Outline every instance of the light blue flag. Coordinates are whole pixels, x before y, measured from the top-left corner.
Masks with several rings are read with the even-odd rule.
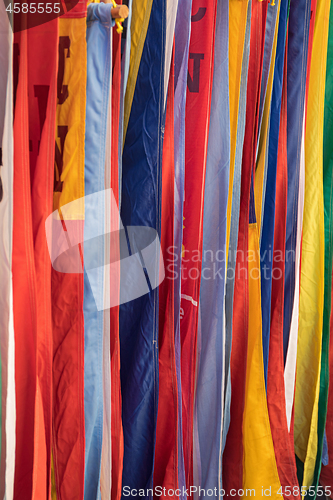
[[[104,238],[95,238],[105,234],[104,210],[104,187],[107,117],[111,70],[111,47],[110,40],[112,23],[111,14],[111,4],[93,3],[88,6],[87,19],[87,84],[85,150],[85,188],[84,257],[85,266],[84,279],[84,301],[83,305],[85,332],[84,337],[84,393],[85,415],[85,472],[84,495],[85,500],[93,500],[100,499],[100,479],[103,430],[103,312],[97,305],[103,303],[104,283],[104,272],[103,265],[94,269],[94,263],[104,263]],[[93,246],[88,242],[95,237]],[[99,196],[88,196],[100,192]]]
[[[197,382],[195,400],[195,425],[197,429],[198,449],[195,455],[194,469],[198,471],[197,485],[206,490],[215,488],[219,491],[222,487],[222,429],[223,415],[225,322],[224,317],[226,259],[226,236],[227,208],[229,185],[230,153],[229,73],[229,62],[228,57],[229,7],[228,0],[218,0],[215,41],[214,69],[205,188],[203,234],[203,254],[201,278],[200,301],[201,335],[198,334]],[[205,494],[199,498],[209,498]]]

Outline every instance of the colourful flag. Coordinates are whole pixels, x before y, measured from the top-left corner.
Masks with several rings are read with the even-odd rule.
[[[207,489],[222,489],[222,437],[225,372],[224,360],[225,354],[225,323],[224,314],[226,263],[226,229],[229,173],[230,161],[230,137],[228,52],[229,12],[228,1],[218,0],[215,38],[214,69],[205,184],[203,232],[203,250],[201,274],[200,301],[201,333],[198,337],[198,353],[195,404],[196,419],[194,423],[198,437],[197,451],[194,455],[194,468],[200,471],[195,485]],[[206,499],[206,494],[200,496]]]
[[[288,109],[287,141],[288,161],[288,188],[285,263],[285,286],[284,309],[284,355],[286,360],[295,290],[295,259],[297,227],[295,216],[297,212],[298,202],[300,154],[304,108],[306,73],[308,43],[311,0],[297,0],[290,3],[288,29],[288,50],[287,59],[288,67],[287,71],[288,85],[287,89]]]
[[[255,162],[258,127],[257,105],[259,106],[260,87],[264,49],[264,34],[267,9],[267,3],[254,0],[251,6],[251,29],[248,79],[247,83],[246,122],[242,161],[241,190],[237,249],[234,284],[234,300],[232,329],[231,372],[231,404],[230,411],[231,421],[224,454],[224,467],[225,489],[229,495],[231,489],[239,490],[243,483],[243,456],[245,452],[243,448],[243,419],[246,391],[247,344],[249,332],[248,260],[249,214],[250,188],[253,169]]]
[[[83,275],[74,269],[72,273],[62,273],[53,267],[52,272],[53,393],[53,456],[55,483],[58,498],[73,496],[79,500],[83,500],[84,492],[85,438],[84,429],[84,339],[83,296]],[[86,95],[86,2],[79,2],[72,11],[59,19],[57,102],[56,137],[55,143],[54,208],[61,211],[64,229],[68,234],[75,235],[78,241],[83,241],[84,204],[75,200],[82,200],[84,193],[84,166]],[[61,209],[67,204],[74,202],[69,214],[64,214]]]
[[[181,300],[181,264],[183,233],[184,184],[185,180],[185,122],[189,52],[191,25],[192,0],[183,0],[178,6],[175,30],[175,83],[174,112],[174,144],[175,166],[174,195],[174,248],[167,260],[167,264],[171,266],[174,278],[174,305],[175,357],[178,393],[178,471],[179,485],[181,489],[181,498],[184,498],[183,489],[186,483],[185,478],[184,456],[183,449],[182,414],[181,366],[181,345],[180,334]]]
[[[196,366],[198,308],[200,293],[200,285],[202,250],[205,177],[211,101],[211,93],[213,77],[214,45],[217,0],[207,1],[192,0],[192,12],[187,85],[188,89],[186,102],[185,151],[184,220],[182,263],[180,335],[181,335],[181,357],[183,440],[186,481],[187,486],[191,486],[193,482],[193,427],[194,393]],[[195,135],[196,141],[192,141]]]
[[[156,433],[156,442],[154,472],[154,485],[174,492],[178,487],[178,389],[175,359],[174,312],[174,276],[167,266],[165,279],[159,288],[159,402]],[[171,64],[168,96],[167,97],[166,119],[163,146],[162,181],[161,241],[162,251],[166,259],[168,253],[174,246],[174,58],[172,57]],[[176,495],[167,494],[169,498],[176,498]]]
[[[319,1],[317,5],[315,26],[312,51],[305,136],[305,193],[301,266],[299,327],[297,353],[297,367],[295,397],[295,418],[294,429],[295,451],[298,458],[299,479],[303,486],[307,487],[311,486],[314,479],[315,462],[318,448],[322,454],[322,437],[318,442],[318,404],[319,398],[324,296],[325,239],[324,230],[323,169],[323,130],[327,45],[330,2]]]
[[[123,226],[148,226],[160,234],[161,208],[161,179],[164,114],[164,64],[166,5],[165,0],[154,0],[150,17],[147,11],[149,24],[141,59],[138,52],[134,61],[139,68],[124,146],[122,170],[122,191],[121,214]],[[159,336],[158,323],[158,291],[155,287],[154,283],[150,283],[150,288],[145,295],[120,305],[120,325],[122,412],[124,435],[124,454],[123,487],[138,488],[151,488],[153,481],[153,471],[158,403],[158,340]],[[132,25],[132,43],[136,43],[133,38],[140,25],[140,17],[136,18],[133,10]],[[128,283],[133,287],[136,283],[137,276],[127,276]],[[143,4],[136,4],[137,13],[141,15],[145,12]],[[129,240],[132,253],[136,246],[135,237]],[[130,68],[127,92],[133,83]],[[152,263],[158,271],[159,262],[158,256]]]
[[[241,187],[242,155],[245,131],[246,113],[246,96],[250,43],[251,9],[251,2],[230,2],[229,7],[229,54],[234,52],[236,46],[238,50],[237,59],[229,57],[229,92],[230,114],[230,162],[229,185],[227,220],[226,250],[227,266],[225,307],[226,325],[225,356],[225,390],[223,431],[222,436],[224,449],[230,421],[231,387],[231,373],[230,366],[232,335],[233,307],[236,258],[237,251]],[[240,16],[241,22],[237,22]]]
[[[1,424],[1,454],[0,477],[0,496],[8,498],[13,498],[15,459],[15,421],[16,417],[15,398],[15,370],[14,347],[13,308],[12,272],[13,207],[13,130],[12,126],[13,110],[13,77],[12,72],[13,36],[8,17],[5,12],[5,6],[3,2],[0,6],[0,62],[3,69],[0,76],[0,196],[0,232],[2,236],[0,243],[0,273],[1,277],[0,298],[0,308],[2,312],[0,320],[1,344]]]
[[[333,9],[331,8],[330,13],[326,76],[324,118],[324,147],[323,151],[324,183],[324,204],[325,226],[325,284],[323,336],[329,335],[329,363],[324,372],[329,368],[329,383],[326,431],[328,446],[328,464],[323,464],[320,477],[320,484],[325,487],[329,488],[332,486],[333,468],[333,420],[331,417],[333,410],[333,336],[333,319],[331,303],[332,297],[332,274],[329,272],[332,267],[332,202],[331,197],[333,177],[332,169],[333,149],[333,145],[331,140],[332,134],[333,117],[331,104],[333,97]],[[316,466],[315,474],[320,467],[317,461]],[[327,491],[327,496],[330,496]],[[331,294],[329,291],[330,286]]]

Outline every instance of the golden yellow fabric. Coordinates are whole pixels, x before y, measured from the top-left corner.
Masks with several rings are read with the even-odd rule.
[[[256,498],[264,498],[268,497],[281,500],[281,495],[276,494],[281,486],[278,474],[268,412],[264,375],[262,339],[261,292],[259,246],[257,223],[249,225],[249,259],[248,266],[249,298],[249,318],[246,386],[243,431],[244,454],[243,463],[243,480],[244,498],[249,498],[246,494],[246,489],[254,489]],[[270,494],[266,491],[266,497],[262,490],[270,490]]]
[[[53,500],[57,500],[56,488],[55,477],[54,469],[53,452],[51,455],[51,499]]]
[[[124,112],[124,122],[123,143],[125,139],[130,115],[136,83],[140,63],[144,44],[147,32],[151,12],[152,0],[142,0],[138,2],[133,2],[132,7],[131,32],[131,47],[129,72],[125,97]]]
[[[315,23],[310,74],[305,139],[305,191],[302,246],[300,292],[299,321],[296,386],[295,393],[295,413],[294,436],[295,451],[297,455],[304,463],[303,486],[312,486],[317,450],[317,431],[321,352],[323,317],[324,289],[324,250],[325,246],[324,233],[323,176],[323,127],[325,86],[330,0],[318,0]]]
[[[228,256],[229,247],[233,185],[235,161],[237,133],[239,104],[242,65],[243,57],[243,52],[245,37],[248,5],[248,1],[230,0],[229,3],[229,54],[233,56],[229,58],[229,92],[230,114],[230,163],[229,186],[227,213],[226,251]]]
[[[61,192],[54,192],[54,211],[66,204],[78,199],[84,197],[85,120],[86,106],[86,84],[87,66],[86,33],[86,17],[81,18],[59,18],[59,36],[67,40],[65,44],[67,47],[69,39],[69,48],[65,50],[63,79],[62,84],[62,92],[67,85],[67,96],[61,104],[58,98],[57,111],[57,129],[56,140],[57,146],[63,155],[63,167],[60,179],[63,183]],[[74,204],[72,210],[66,214],[66,219],[84,220],[84,205],[83,201]],[[61,129],[58,127],[67,127],[67,132],[62,152]],[[56,164],[56,181],[59,173]]]
[[[255,191],[255,197],[256,217],[258,225],[259,235],[261,231],[263,184],[265,168],[267,143],[269,128],[269,121],[273,83],[274,72],[278,31],[280,10],[281,1],[278,1],[278,5],[269,4],[268,8],[278,8],[278,13],[276,19],[274,39],[272,51],[269,75],[267,85],[266,96],[263,111],[261,128],[260,132],[258,152],[256,165],[254,189]]]

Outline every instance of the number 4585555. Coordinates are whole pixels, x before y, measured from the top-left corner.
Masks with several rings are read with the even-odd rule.
[[[60,14],[60,3],[22,3],[9,3],[6,9],[7,12],[19,14],[17,13],[53,13]]]

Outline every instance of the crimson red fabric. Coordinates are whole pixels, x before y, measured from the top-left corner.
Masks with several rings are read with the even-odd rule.
[[[110,309],[110,339],[111,361],[111,430],[112,452],[112,477],[111,496],[112,500],[120,500],[121,496],[123,462],[124,448],[123,431],[121,415],[122,408],[121,401],[120,362],[119,325],[119,305]],[[118,208],[119,206],[119,130],[120,106],[121,74],[121,36],[114,28],[113,33],[112,78],[112,116],[111,131],[112,135],[111,140],[111,187],[113,191]],[[116,240],[112,238],[111,244],[112,246],[111,250],[112,254],[119,254],[119,249]],[[119,283],[111,283],[112,288],[119,287]]]
[[[14,126],[14,213],[13,268],[14,314],[16,361],[16,391],[17,407],[21,415],[17,419],[17,444],[14,494],[15,498],[51,498],[52,384],[52,331],[51,308],[51,263],[46,242],[45,221],[52,211],[55,126],[56,106],[56,89],[58,46],[58,19],[49,23],[29,29],[15,36],[16,52],[15,62],[17,78],[16,101]]]
[[[159,288],[159,397],[155,452],[154,475],[154,486],[160,486],[167,489],[176,490],[178,486],[178,394],[175,358],[174,325],[174,283],[173,276],[166,265],[166,276]],[[172,56],[167,102],[165,130],[163,147],[162,182],[161,245],[164,259],[166,259],[168,248],[172,248],[174,244],[174,60]],[[168,495],[169,498],[178,498],[174,495]]]

